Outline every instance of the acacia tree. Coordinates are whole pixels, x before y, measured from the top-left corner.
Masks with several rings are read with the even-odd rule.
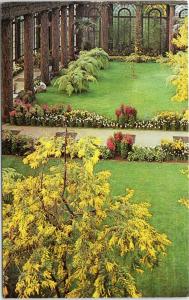
[[[110,187],[108,181],[110,175],[109,171],[94,172],[94,166],[98,162],[100,153],[98,139],[86,138],[76,142],[66,137],[64,138],[49,139],[41,138],[34,152],[24,159],[24,164],[29,164],[31,168],[39,168],[38,175],[25,177],[16,176],[10,172],[6,172],[3,182],[4,215],[3,226],[3,254],[4,288],[7,295],[9,283],[8,272],[11,267],[17,268],[16,292],[19,297],[124,297],[136,297],[141,295],[135,284],[135,272],[143,273],[145,267],[152,268],[159,263],[162,255],[166,255],[166,247],[170,242],[165,234],[159,234],[149,222],[150,215],[148,203],[136,203],[131,201],[134,191],[128,190],[125,196],[113,197],[110,193]],[[63,154],[62,162],[45,171],[45,166],[48,162],[50,157],[60,158]],[[76,156],[80,158],[76,160]]]
[[[176,54],[170,53],[168,53],[169,63],[169,65],[173,67],[174,71],[174,75],[170,78],[172,83],[176,88],[176,93],[172,99],[180,102],[189,100],[188,99],[188,18],[185,18],[183,25],[180,27],[179,32],[176,38],[173,39],[173,44],[177,46],[178,50],[179,48],[181,50],[177,53]]]

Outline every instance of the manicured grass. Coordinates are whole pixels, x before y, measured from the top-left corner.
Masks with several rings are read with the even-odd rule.
[[[157,268],[152,271],[147,271],[142,275],[138,276],[137,281],[139,287],[144,297],[176,297],[188,295],[189,280],[188,276],[189,268],[188,264],[189,258],[188,229],[189,225],[188,212],[187,208],[183,207],[178,203],[178,199],[187,195],[187,181],[186,177],[180,174],[181,170],[186,167],[186,164],[178,163],[141,163],[114,161],[102,161],[97,165],[96,170],[110,170],[112,174],[110,181],[112,193],[114,195],[124,194],[126,187],[134,189],[135,193],[134,201],[146,201],[151,203],[151,209],[152,217],[150,222],[154,225],[156,229],[167,234],[172,243],[168,250],[168,254]],[[21,159],[13,156],[3,156],[2,167],[12,167],[26,175],[30,175],[34,172],[28,166],[22,165]],[[60,160],[51,160],[49,165],[59,164]]]
[[[134,67],[136,79],[133,79],[132,74],[131,65],[130,63],[116,62],[111,62],[108,69],[100,72],[99,81],[96,83],[91,83],[89,92],[79,94],[75,94],[70,97],[57,90],[58,89],[50,85],[46,93],[37,94],[37,100],[39,104],[43,104],[47,103],[51,105],[57,103],[66,104],[71,104],[72,107],[76,109],[84,109],[93,112],[95,112],[108,117],[114,118],[115,109],[123,103],[133,106],[137,109],[139,118],[147,119],[152,117],[157,113],[161,111],[181,111],[188,106],[186,103],[171,102],[171,98],[174,94],[174,88],[169,84],[167,84],[167,77],[171,75],[171,69],[167,66],[156,63],[134,63]]]

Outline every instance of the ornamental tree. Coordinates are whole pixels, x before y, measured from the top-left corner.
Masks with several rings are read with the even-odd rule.
[[[87,137],[76,142],[66,137],[64,138],[40,139],[34,152],[26,157],[22,162],[39,170],[35,176],[21,177],[11,172],[6,172],[3,182],[3,254],[4,290],[9,296],[9,271],[11,267],[17,271],[15,290],[18,297],[125,297],[136,297],[141,295],[135,283],[135,272],[143,273],[146,267],[151,269],[158,264],[162,256],[166,254],[166,248],[170,243],[166,235],[159,233],[149,222],[150,215],[148,203],[137,203],[131,201],[134,191],[128,189],[126,195],[113,197],[110,192],[110,186],[108,180],[111,174],[107,171],[94,172],[94,168],[99,159],[99,140]],[[50,168],[47,173],[45,166],[51,157],[60,158],[61,162]],[[78,159],[74,159],[77,155]]]
[[[176,88],[176,93],[172,99],[173,100],[181,102],[183,101],[187,101],[188,99],[188,18],[185,18],[183,25],[180,27],[178,36],[171,41],[177,46],[177,48],[182,50],[175,54],[171,53],[168,53],[169,63],[169,65],[173,67],[174,71],[174,75],[170,78],[172,83]]]

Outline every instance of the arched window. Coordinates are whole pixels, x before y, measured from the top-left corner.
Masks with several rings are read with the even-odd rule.
[[[149,5],[151,6],[146,6],[144,7],[143,16],[143,42],[144,50],[149,53],[158,54],[162,53],[166,51],[166,38],[167,40],[166,33],[167,15],[166,15],[164,7],[158,6],[160,7]]]
[[[179,14],[179,18],[184,18],[188,16],[188,9],[184,9],[180,11]]]
[[[88,47],[91,48],[100,47],[100,41],[101,23],[101,18],[100,13],[98,9],[99,8],[93,7],[88,10],[88,14],[87,16],[88,20],[94,24],[87,33],[87,39]]]
[[[134,49],[134,42],[135,36],[134,38],[135,14],[135,10],[133,5],[123,5],[117,4],[114,6],[113,15],[113,46],[114,50],[123,51],[127,54],[131,53]]]

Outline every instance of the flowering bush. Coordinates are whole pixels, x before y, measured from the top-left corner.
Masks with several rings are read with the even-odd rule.
[[[122,125],[126,123],[132,124],[136,121],[137,113],[136,109],[132,107],[124,105],[123,103],[120,107],[115,110],[115,114],[117,118],[118,123]]]
[[[187,144],[185,143],[180,139],[180,140],[173,141],[167,140],[162,140],[161,143],[161,147],[164,152],[166,155],[166,159],[169,160],[187,160],[188,158],[189,150]]]
[[[123,158],[127,158],[129,151],[132,151],[132,146],[134,142],[134,140],[132,136],[127,134],[123,134],[120,132],[116,132],[115,134],[114,132],[114,137],[109,137],[107,141],[107,147],[110,152],[111,152],[113,157],[114,157],[117,155],[122,157]]]
[[[165,130],[173,129],[174,130],[178,129],[180,126],[180,122],[182,118],[180,114],[176,112],[161,112],[153,119],[156,120],[160,123],[162,128]]]

